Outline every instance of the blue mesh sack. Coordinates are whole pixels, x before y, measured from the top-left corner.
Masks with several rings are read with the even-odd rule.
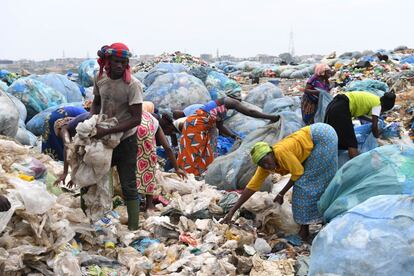
[[[239,84],[235,81],[230,79],[225,75],[216,71],[210,71],[206,79],[205,84],[209,92],[212,99],[216,99],[224,95],[225,95],[225,91],[230,90],[237,91],[241,91],[241,88]]]
[[[368,79],[364,79],[366,80],[358,81],[354,81],[348,84],[345,88],[346,91],[365,91],[370,92],[378,96],[383,96],[383,94],[389,91],[389,88],[387,84],[383,82],[376,80]]]
[[[414,237],[414,197],[406,195],[382,195],[372,197],[348,211],[342,216],[335,219],[322,229],[313,241],[311,250],[309,275],[414,275],[414,257],[412,253],[414,249],[413,243]]]
[[[59,92],[47,85],[39,81],[26,77],[24,77],[17,80],[8,88],[7,92],[19,99],[25,106],[27,111],[27,120],[29,120],[33,117],[38,113],[50,107],[56,106],[63,103],[67,102],[64,96]]]
[[[281,98],[284,96],[280,88],[273,84],[269,82],[266,82],[252,89],[244,100],[246,102],[252,103],[253,104],[262,108],[264,107],[265,103],[273,99]]]
[[[208,168],[205,180],[208,184],[215,186],[221,190],[230,190],[243,189],[254,174],[257,167],[252,163],[250,155],[251,149],[256,142],[262,141],[267,142],[272,145],[287,136],[303,127],[303,124],[301,116],[294,112],[280,112],[281,119],[278,122],[261,127],[247,135],[243,140],[239,148],[227,155],[216,158]],[[269,191],[272,185],[269,177],[262,186],[262,190],[265,190]]]
[[[209,93],[200,79],[186,73],[168,73],[158,77],[151,86],[147,88],[144,94],[144,100],[153,102],[158,109],[166,111],[177,110],[182,110],[186,107],[193,104],[207,102],[211,100]]]
[[[176,63],[159,63],[152,69],[147,74],[144,79],[144,85],[147,87],[151,86],[158,77],[165,74],[170,73],[183,73],[188,72],[188,68],[182,64]]]
[[[97,74],[99,70],[99,66],[96,59],[89,59],[81,63],[78,69],[79,80],[81,85],[85,87],[89,87],[93,86],[94,82],[94,79]]]
[[[63,107],[68,106],[82,107],[84,105],[80,102],[77,103],[67,103],[52,107],[49,108],[39,113],[31,119],[31,120],[27,122],[26,126],[27,130],[28,130],[37,136],[41,136],[44,132],[45,122],[46,117],[56,110]]]
[[[39,81],[53,88],[62,94],[66,98],[67,102],[81,102],[83,99],[82,94],[78,85],[70,80],[66,76],[59,74],[54,73],[50,73],[45,75],[32,75],[29,77]]]
[[[414,195],[414,146],[390,145],[376,148],[368,152],[362,154],[350,160],[340,168],[320,199],[318,203],[318,207],[324,218],[328,222],[337,216],[342,214],[371,197],[378,195],[407,194]]]

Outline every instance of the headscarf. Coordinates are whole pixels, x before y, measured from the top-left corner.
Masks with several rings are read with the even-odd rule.
[[[241,90],[239,89],[229,89],[225,91],[225,95],[232,98],[240,101],[242,100],[241,95]]]
[[[153,103],[149,101],[143,101],[142,110],[146,112],[153,113],[155,113],[155,107],[154,103]]]
[[[110,66],[109,57],[111,56],[115,56],[123,58],[130,58],[132,55],[128,48],[125,44],[121,43],[114,43],[109,46],[106,45],[101,48],[97,53],[98,57],[99,55],[98,62],[100,68],[99,69],[99,73],[98,77],[100,78],[102,75],[105,68],[106,73],[108,74],[110,70]],[[124,72],[123,79],[126,83],[130,83],[131,77],[130,67],[128,63],[127,67]]]
[[[272,149],[268,143],[264,142],[257,142],[253,147],[250,153],[253,163],[257,165],[264,156],[269,153],[272,152]]]
[[[326,71],[329,70],[331,70],[330,66],[326,64],[322,63],[316,65],[314,71],[315,75],[320,76],[324,76]]]

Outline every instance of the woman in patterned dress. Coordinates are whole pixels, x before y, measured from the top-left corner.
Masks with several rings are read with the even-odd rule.
[[[148,112],[143,111],[142,116],[141,123],[138,127],[137,131],[138,143],[137,166],[136,178],[138,191],[146,197],[146,210],[150,210],[156,208],[153,204],[153,196],[156,185],[155,175],[157,162],[156,145],[159,144],[163,147],[169,160],[171,161],[176,172],[180,177],[185,178],[186,174],[178,167],[176,159],[173,152],[163,131],[159,126],[158,120]]]
[[[302,118],[306,125],[314,124],[314,116],[315,116],[318,104],[320,90],[323,90],[329,93],[330,89],[329,79],[332,74],[331,68],[326,64],[316,64],[314,71],[314,75],[308,79],[301,102]]]
[[[228,223],[234,215],[235,211],[243,205],[255,192],[259,190],[262,184],[269,174],[275,172],[282,175],[291,174],[290,180],[273,200],[283,205],[283,198],[286,192],[293,186],[292,203],[292,209],[295,222],[301,225],[299,234],[305,241],[309,235],[309,224],[322,222],[322,216],[319,212],[317,206],[317,202],[334,176],[337,170],[338,142],[338,138],[335,131],[331,126],[321,123],[317,123],[310,126],[305,127],[276,143],[273,147],[264,142],[260,142],[256,143],[251,152],[252,160],[258,167],[254,176],[247,185],[237,203],[226,216],[223,222]]]

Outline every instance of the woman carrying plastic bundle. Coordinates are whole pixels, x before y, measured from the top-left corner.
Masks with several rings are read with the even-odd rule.
[[[166,153],[167,157],[171,162],[178,176],[185,178],[186,176],[185,172],[179,168],[174,154],[163,131],[159,126],[158,120],[148,112],[143,111],[141,119],[141,123],[137,129],[138,146],[137,157],[137,164],[136,179],[138,191],[141,194],[145,195],[146,199],[146,210],[151,210],[155,208],[153,201],[153,196],[156,186],[156,179],[155,179],[157,160],[156,145],[159,144],[163,147]]]
[[[352,119],[366,116],[370,116],[373,118],[363,118],[372,121],[372,132],[375,138],[379,138],[378,120],[380,113],[392,109],[395,103],[396,97],[394,93],[387,92],[381,97],[375,95],[369,92],[357,91],[337,95],[327,107],[324,121],[335,129],[339,139],[338,144],[338,148],[342,150],[348,150],[349,157],[352,158],[358,155],[358,144],[353,126]]]
[[[320,90],[323,90],[329,93],[330,89],[329,79],[332,75],[332,71],[330,67],[326,64],[316,64],[314,71],[314,75],[308,79],[302,98],[301,103],[302,118],[306,125],[314,124],[314,116],[315,116],[318,104]]]
[[[68,134],[73,137],[75,134],[75,129],[77,124],[69,124],[71,120],[80,115],[88,112],[82,107],[66,106],[55,110],[46,117],[45,122],[44,132],[42,136],[42,152],[49,155],[53,158],[63,161],[64,159],[64,139],[67,133]]]
[[[235,205],[225,217],[222,223],[229,223],[235,213],[255,192],[259,190],[262,184],[270,173],[278,173],[282,175],[291,174],[290,180],[273,201],[283,205],[285,193],[293,186],[292,205],[293,216],[296,223],[301,225],[299,234],[305,241],[309,235],[309,224],[318,223],[322,221],[322,216],[318,211],[317,206],[317,202],[335,174],[337,170],[337,160],[338,156],[337,143],[338,139],[334,129],[329,125],[321,123],[317,123],[301,129],[271,146],[264,142],[260,142],[256,143],[251,151],[251,157],[254,164],[258,165],[256,172],[243,191],[241,196]]]
[[[81,122],[88,119],[92,115],[83,108],[79,107],[67,106],[56,110],[46,117],[45,122],[45,130],[42,136],[42,152],[54,158],[64,162],[64,170],[61,176],[56,180],[55,185],[59,184],[60,182],[64,182],[68,173],[67,150],[66,146],[70,143],[72,138],[76,135],[76,126]],[[67,186],[73,186],[70,181]]]

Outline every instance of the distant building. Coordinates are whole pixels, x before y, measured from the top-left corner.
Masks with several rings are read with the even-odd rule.
[[[202,59],[205,61],[210,62],[212,62],[214,59],[212,54],[201,54],[200,57]]]
[[[4,65],[9,64],[13,64],[13,61],[11,60],[1,60],[0,58],[0,64]]]

